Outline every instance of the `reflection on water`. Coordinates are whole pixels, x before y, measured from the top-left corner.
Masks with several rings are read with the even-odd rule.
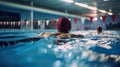
[[[56,39],[55,37],[41,38],[39,40],[35,41],[28,41],[27,43],[27,39],[25,42],[23,41],[10,46],[2,47],[0,49],[0,59],[1,59],[0,63],[0,67],[26,67],[24,66],[29,67],[119,67],[120,63],[120,33],[117,31],[103,31],[106,33],[102,34],[96,34],[95,31],[76,31],[70,33],[78,34],[82,34],[86,37],[82,38],[78,38],[64,39]],[[36,34],[39,32],[32,32],[27,33],[23,32],[24,33],[16,34],[16,36],[26,36],[27,38],[35,36],[36,38]],[[6,40],[12,40],[14,37],[10,38],[6,38]],[[15,38],[15,40],[19,40],[20,37]],[[11,32],[11,35],[4,35],[7,36],[13,36]],[[2,40],[1,37],[0,40]],[[28,35],[29,34],[31,35]],[[32,35],[34,36],[31,36]],[[21,45],[23,46],[20,46]]]

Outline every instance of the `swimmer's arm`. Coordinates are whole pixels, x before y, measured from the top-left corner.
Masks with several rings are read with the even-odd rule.
[[[55,36],[59,35],[59,33],[41,33],[37,35],[40,37],[44,37]]]
[[[52,35],[51,33],[41,33],[37,35],[40,37],[48,37]]]
[[[74,38],[83,38],[85,36],[78,34],[79,35],[73,34],[71,34],[71,37]]]

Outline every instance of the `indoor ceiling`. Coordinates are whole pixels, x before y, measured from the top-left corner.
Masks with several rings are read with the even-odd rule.
[[[68,3],[68,1],[71,1],[69,0],[64,1],[66,0],[2,0],[4,1],[11,2],[24,5],[29,5],[30,7],[30,3],[33,2],[33,6],[38,8],[42,8],[51,10],[55,11],[64,12],[70,14],[78,15],[87,16],[91,16],[104,15],[108,14],[110,15],[114,14],[115,15],[120,15],[120,5],[119,7],[120,3],[120,0],[74,0]]]

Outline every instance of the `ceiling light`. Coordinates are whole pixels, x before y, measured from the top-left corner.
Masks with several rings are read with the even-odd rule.
[[[113,10],[109,9],[110,12],[113,12],[111,11]]]
[[[88,6],[87,4],[86,4],[75,2],[75,5],[77,5],[88,9],[93,10],[97,10],[97,7]]]
[[[108,0],[102,0],[105,1],[110,1]]]
[[[75,1],[71,0],[61,0],[68,3],[73,3]]]
[[[107,13],[107,11],[99,9],[98,11],[102,13]]]
[[[109,12],[108,13],[109,15],[113,15],[113,13]]]
[[[114,15],[113,14],[112,12],[108,12],[104,10],[98,9],[98,11],[102,13],[106,13],[110,15]]]
[[[76,5],[84,7],[87,7],[88,5],[81,3],[75,2],[75,6]]]

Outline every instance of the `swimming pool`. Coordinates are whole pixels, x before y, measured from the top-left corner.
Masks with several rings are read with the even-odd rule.
[[[120,63],[120,31],[105,31],[104,30],[105,34],[96,34],[96,31],[92,30],[84,31],[72,31],[71,33],[78,34],[82,34],[86,37],[83,38],[79,38],[63,39],[56,39],[55,37],[51,37],[45,38],[37,37],[38,33],[43,32],[56,32],[56,30],[35,30],[31,31],[27,30],[0,30],[0,67],[119,67]]]

